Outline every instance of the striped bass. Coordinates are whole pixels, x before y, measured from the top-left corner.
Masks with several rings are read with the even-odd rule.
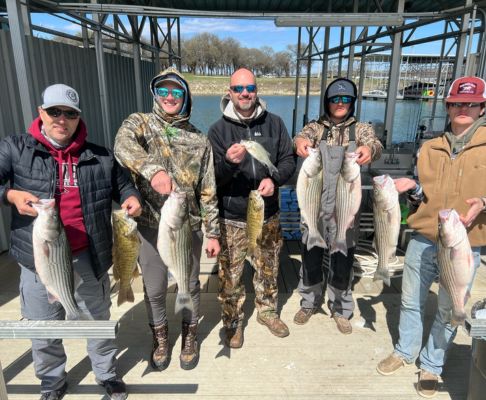
[[[248,255],[254,255],[255,250],[257,246],[257,242],[261,237],[263,227],[264,219],[264,212],[265,206],[264,201],[258,190],[252,190],[249,195],[248,204],[247,208],[246,233],[248,240]]]
[[[337,182],[336,201],[336,205],[335,209],[336,217],[337,230],[334,242],[331,246],[331,254],[339,251],[347,257],[347,247],[346,234],[347,230],[353,227],[356,215],[360,208],[362,195],[361,186],[361,172],[360,167],[356,161],[359,155],[356,153],[345,153],[343,164]]]
[[[452,312],[451,325],[463,325],[466,318],[465,304],[469,296],[469,285],[473,277],[474,269],[474,262],[473,255],[465,227],[454,209],[447,209],[439,211],[439,225],[438,256],[439,274],[440,284],[446,291],[449,295],[452,301]]]
[[[119,282],[119,289],[117,303],[118,307],[125,302],[134,302],[134,294],[131,285],[132,279],[139,276],[137,264],[140,246],[140,240],[138,237],[137,224],[135,220],[127,214],[125,210],[112,211],[113,241],[113,247],[112,251],[113,261],[113,275],[115,280]]]
[[[176,313],[185,308],[191,311],[194,310],[189,288],[189,283],[192,266],[192,231],[189,220],[189,213],[187,197],[185,193],[172,191],[162,207],[158,233],[157,249],[162,260],[176,281],[178,290],[175,305],[175,311]]]
[[[279,170],[275,167],[270,160],[270,153],[259,143],[255,141],[251,140],[241,140],[240,144],[243,145],[250,154],[253,157],[268,168],[271,176]]]
[[[56,301],[60,302],[66,312],[66,318],[70,320],[79,319],[82,313],[77,304],[74,295],[74,276],[72,264],[72,257],[70,248],[54,199],[40,200],[32,205],[38,213],[33,225],[33,252],[36,271],[41,281],[47,289],[48,295],[48,300],[51,304]]]
[[[321,154],[319,149],[308,147],[309,154],[304,160],[298,175],[296,188],[297,192],[297,198],[300,210],[302,224],[306,226],[308,230],[307,243],[306,243],[308,251],[315,246],[323,248],[328,248],[318,228],[319,215],[321,204],[321,196],[323,188],[323,170]]]
[[[373,214],[375,234],[374,237],[374,245],[378,255],[378,263],[373,280],[383,280],[386,285],[390,287],[390,278],[388,269],[388,265],[390,258],[395,257],[397,244],[400,230],[401,215],[399,203],[399,195],[392,178],[388,175],[382,175],[373,178],[373,191],[374,195],[373,202]]]

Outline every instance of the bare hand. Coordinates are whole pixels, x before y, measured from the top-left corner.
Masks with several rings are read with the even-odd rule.
[[[308,147],[312,147],[312,143],[308,139],[304,138],[296,138],[295,141],[296,154],[300,157],[304,158],[308,157],[309,153],[307,149]]]
[[[238,143],[235,143],[228,149],[225,156],[226,160],[230,162],[230,163],[237,164],[241,163],[241,162],[245,156],[246,152],[246,147]]]
[[[39,202],[39,198],[28,192],[24,191],[12,190],[13,189],[7,191],[7,201],[15,206],[21,215],[28,215],[34,217],[38,215],[37,211],[33,208],[31,204]]]
[[[125,210],[128,214],[129,215],[133,217],[137,217],[141,215],[142,209],[141,205],[138,199],[134,196],[130,196],[125,200],[121,206],[121,208]]]
[[[207,242],[206,250],[206,254],[208,258],[213,258],[217,256],[220,252],[220,245],[218,239],[213,238],[209,238]]]
[[[415,189],[417,186],[417,184],[415,180],[408,178],[396,178],[398,179],[394,179],[395,186],[397,190],[399,193],[403,193],[407,191]]]
[[[169,175],[164,171],[159,171],[159,172],[155,174],[151,180],[151,185],[153,189],[157,192],[161,194],[168,195],[172,190],[172,181]]]
[[[367,146],[359,146],[355,151],[356,154],[358,154],[358,157],[356,161],[358,165],[365,165],[371,162],[371,149]]]
[[[266,197],[273,195],[275,187],[274,183],[271,178],[264,178],[260,183],[258,190],[260,192],[261,196]]]
[[[465,216],[461,214],[460,217],[461,221],[464,225],[466,228],[470,227],[479,214],[482,212],[483,208],[483,203],[481,199],[479,198],[473,198],[465,200],[467,201],[465,202],[471,206]]]

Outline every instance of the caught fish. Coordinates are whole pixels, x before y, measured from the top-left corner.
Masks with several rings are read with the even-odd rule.
[[[297,190],[297,198],[300,210],[302,223],[307,227],[308,232],[306,245],[308,250],[315,246],[323,248],[327,248],[325,241],[318,229],[318,224],[321,201],[321,197],[323,186],[323,169],[320,149],[308,148],[309,155],[305,159],[302,164],[298,177],[296,186]]]
[[[264,201],[258,190],[252,190],[249,195],[247,210],[247,220],[246,233],[248,240],[248,254],[253,255],[255,251],[257,245],[257,241],[261,236],[263,227],[264,219],[264,210],[265,206]]]
[[[46,200],[40,200],[32,205],[38,213],[33,225],[33,252],[36,271],[41,281],[47,289],[49,304],[57,301],[61,303],[66,312],[66,318],[70,320],[81,318],[82,313],[77,304],[74,295],[74,277],[71,252],[64,228],[60,219],[58,211],[53,198]]]
[[[438,256],[439,274],[440,284],[448,293],[452,301],[452,325],[463,325],[466,318],[465,304],[469,296],[469,292],[468,288],[474,272],[474,262],[473,255],[465,227],[461,221],[457,212],[453,209],[446,209],[439,212],[439,225]]]
[[[361,187],[361,172],[360,167],[356,161],[359,155],[356,153],[345,153],[343,164],[338,178],[336,196],[336,206],[335,210],[336,216],[337,230],[334,242],[331,246],[331,254],[339,251],[347,257],[347,249],[346,234],[347,230],[353,227],[356,214],[358,213],[361,203],[362,194]]]
[[[373,280],[383,280],[386,285],[390,287],[390,279],[388,267],[389,260],[395,256],[400,229],[401,215],[399,203],[399,195],[396,189],[393,179],[388,175],[382,175],[373,178],[373,189],[374,193],[373,204],[373,214],[375,234],[374,241],[374,245],[378,255],[378,265]]]
[[[140,240],[137,234],[137,224],[135,220],[127,214],[125,210],[118,210],[112,212],[113,240],[113,247],[112,251],[113,259],[113,275],[115,280],[119,282],[119,289],[117,303],[118,307],[125,302],[134,302],[134,294],[131,285],[132,279],[139,276],[137,264],[140,246]]]
[[[270,160],[270,154],[262,145],[255,141],[251,140],[241,140],[240,144],[242,144],[250,154],[253,157],[268,168],[271,176],[279,170],[275,167]]]
[[[187,197],[185,193],[172,191],[162,207],[158,234],[157,249],[162,260],[176,281],[178,290],[175,305],[175,311],[176,313],[185,308],[192,311],[193,305],[189,288],[189,283],[192,266],[192,231],[189,220],[189,213]]]

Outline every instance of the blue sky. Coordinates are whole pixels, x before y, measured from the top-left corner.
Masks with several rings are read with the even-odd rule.
[[[181,36],[186,39],[203,32],[210,32],[221,38],[232,37],[240,42],[243,47],[250,47],[259,48],[263,46],[270,46],[276,51],[286,50],[287,45],[295,45],[297,41],[297,28],[286,28],[276,27],[273,20],[256,20],[212,18],[181,18]],[[63,31],[67,33],[74,34],[80,30],[79,25],[47,14],[32,14],[32,20],[33,24]],[[403,54],[440,54],[440,42],[430,44],[408,47],[403,50]],[[432,36],[443,32],[443,22],[438,22],[420,28],[413,34],[413,39]],[[331,47],[338,45],[339,37],[338,28],[331,28]],[[322,29],[318,36],[318,43],[322,45],[323,39]],[[476,40],[472,48],[473,53],[476,48]],[[307,37],[303,34],[303,41],[307,42]],[[147,28],[144,36],[149,37]],[[359,34],[361,28],[356,30]],[[165,27],[165,22],[160,25]],[[369,30],[375,30],[372,26]],[[46,36],[44,33],[38,36]]]

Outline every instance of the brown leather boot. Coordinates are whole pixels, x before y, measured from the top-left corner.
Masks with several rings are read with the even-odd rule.
[[[267,312],[262,314],[258,313],[257,318],[257,322],[263,325],[267,326],[267,327],[273,335],[283,338],[289,335],[289,330],[287,326],[280,318],[278,314],[274,313],[269,313]]]
[[[225,341],[226,345],[231,348],[241,348],[243,344],[244,339],[243,334],[243,321],[235,321],[231,327],[225,329],[226,340]]]
[[[152,367],[161,371],[164,370],[168,367],[170,360],[169,348],[168,331],[168,324],[166,323],[159,326],[155,326],[150,325],[153,335],[153,348],[151,354],[151,358],[150,362]]]
[[[186,370],[190,370],[195,368],[198,363],[199,359],[199,352],[197,338],[197,323],[192,324],[188,324],[183,322],[182,327],[182,333],[180,361],[180,365],[182,369]]]

